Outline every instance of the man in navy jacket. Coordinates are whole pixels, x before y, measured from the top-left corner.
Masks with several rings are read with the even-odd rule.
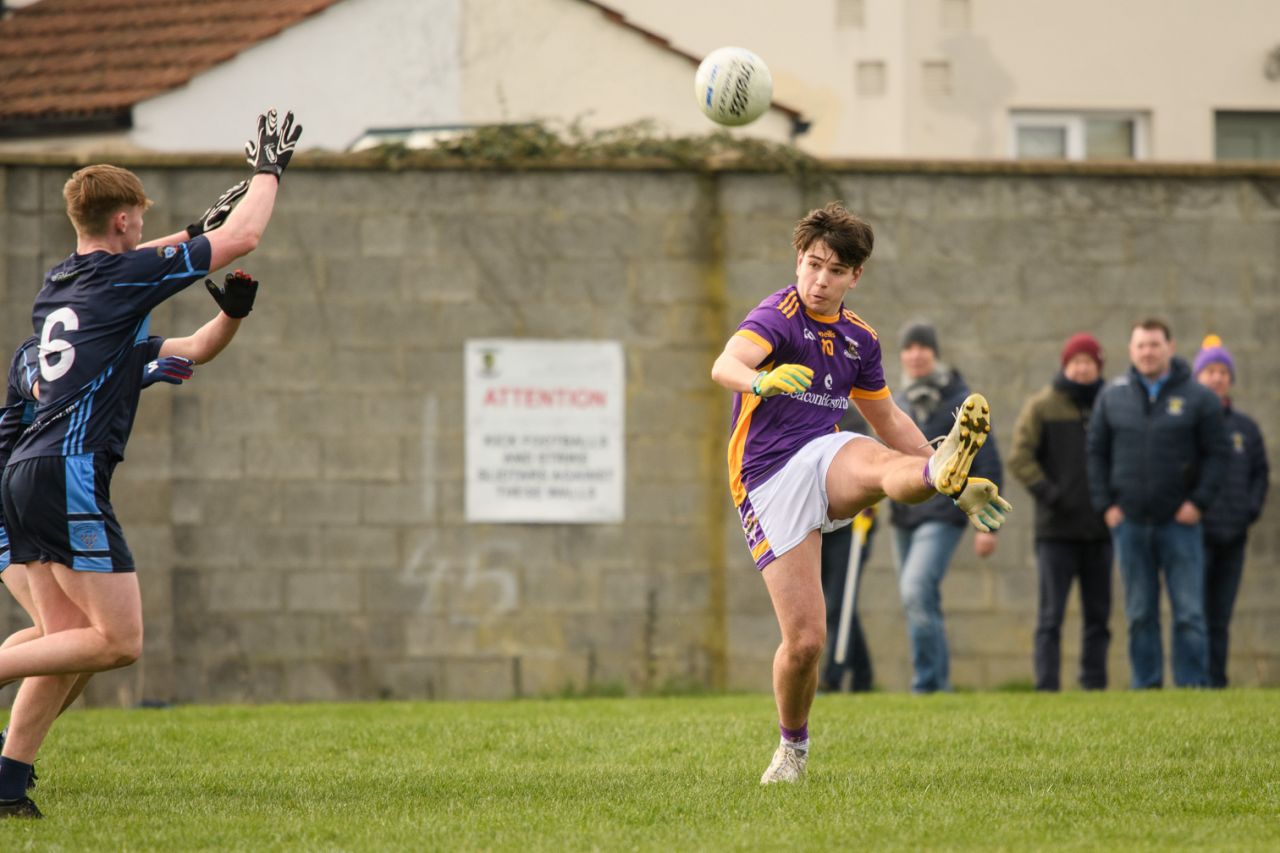
[[[1163,571],[1174,622],[1171,654],[1175,685],[1203,687],[1208,685],[1208,651],[1204,601],[1204,556],[1201,517],[1219,493],[1227,466],[1227,449],[1221,405],[1214,394],[1194,381],[1188,363],[1174,356],[1174,343],[1167,323],[1151,318],[1134,325],[1129,343],[1130,370],[1104,387],[1094,407],[1088,435],[1088,469],[1092,503],[1111,529],[1124,588],[1132,687],[1141,688],[1161,687],[1164,679],[1159,616],[1159,575]]]

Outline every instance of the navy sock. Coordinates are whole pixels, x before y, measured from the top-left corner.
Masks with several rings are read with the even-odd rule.
[[[32,770],[32,765],[5,757],[0,757],[0,800],[18,800],[25,797],[27,786]]]

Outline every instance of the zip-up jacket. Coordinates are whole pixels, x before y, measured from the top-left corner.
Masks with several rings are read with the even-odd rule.
[[[897,527],[913,529],[928,521],[943,521],[956,526],[965,526],[968,522],[966,514],[956,506],[951,498],[941,495],[936,495],[922,503],[912,505],[891,501],[891,523]],[[947,435],[954,424],[956,411],[970,392],[959,372],[953,368],[951,379],[942,390],[940,403],[930,416],[916,423],[926,438]],[[986,478],[994,482],[998,488],[1002,486],[1002,466],[994,434],[990,434],[974,459],[969,476]],[[912,407],[905,397],[905,390],[894,396],[900,407],[915,419]]]
[[[1088,474],[1093,507],[1101,513],[1114,504],[1121,508],[1127,520],[1145,524],[1160,524],[1171,520],[1181,504],[1189,500],[1203,512],[1217,496],[1225,476],[1228,460],[1222,407],[1216,395],[1194,381],[1186,361],[1174,357],[1169,374],[1153,401],[1135,367],[1106,385],[1096,401],[1088,433]]]
[[[1234,409],[1228,403],[1224,410],[1228,451],[1228,460],[1223,486],[1216,499],[1211,502],[1202,520],[1206,537],[1218,541],[1229,541],[1245,535],[1247,528],[1257,520],[1261,513],[1269,485],[1269,466],[1262,435],[1255,421],[1248,416]]]
[[[1044,387],[1026,402],[1014,427],[1013,447],[1007,464],[1012,473],[1035,497],[1035,536],[1041,539],[1080,541],[1107,541],[1110,535],[1101,515],[1092,507],[1086,473],[1086,436],[1094,395],[1100,391],[1099,383],[1087,386],[1072,383],[1060,373],[1051,384]]]

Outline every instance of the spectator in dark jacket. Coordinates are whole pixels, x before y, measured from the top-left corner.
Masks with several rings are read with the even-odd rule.
[[[1093,403],[1102,386],[1103,357],[1099,342],[1086,332],[1070,336],[1061,352],[1061,370],[1052,382],[1026,401],[1015,426],[1009,469],[1035,497],[1035,541],[1039,594],[1034,653],[1035,689],[1051,691],[1060,690],[1061,632],[1066,605],[1073,581],[1079,579],[1083,627],[1079,683],[1086,689],[1105,689],[1111,603],[1111,569],[1113,553],[1110,535],[1101,514],[1092,508],[1086,474],[1086,434]]]
[[[920,504],[910,505],[893,502],[891,518],[899,576],[900,592],[905,610],[913,668],[912,691],[920,694],[950,689],[949,656],[941,608],[941,583],[969,520],[948,498],[937,496]],[[899,407],[909,414],[926,437],[944,436],[951,427],[955,412],[970,392],[959,372],[940,360],[936,330],[928,322],[917,321],[906,324],[900,338],[900,356],[904,371],[903,383],[895,397]],[[971,478],[987,478],[999,487],[1002,483],[999,454],[992,434],[975,458],[970,471]],[[974,551],[981,557],[989,556],[996,549],[996,537],[993,533],[975,532]]]
[[[1235,379],[1235,364],[1232,355],[1215,334],[1205,338],[1192,366],[1196,380],[1217,395],[1223,408],[1229,452],[1225,479],[1218,497],[1205,510],[1203,520],[1205,559],[1205,611],[1208,634],[1209,662],[1209,686],[1219,688],[1227,686],[1229,626],[1244,564],[1247,530],[1260,516],[1269,484],[1269,467],[1262,435],[1256,422],[1233,407],[1230,396]]]
[[[1124,587],[1132,687],[1160,687],[1164,679],[1159,614],[1160,572],[1164,575],[1174,621],[1171,653],[1174,681],[1179,686],[1207,686],[1208,650],[1204,609],[1204,558],[1201,516],[1217,497],[1226,470],[1227,450],[1221,405],[1212,392],[1196,383],[1186,362],[1174,356],[1174,343],[1167,323],[1152,318],[1134,325],[1129,342],[1130,370],[1104,387],[1095,404],[1088,436],[1088,471],[1093,507],[1102,512],[1112,532]]]

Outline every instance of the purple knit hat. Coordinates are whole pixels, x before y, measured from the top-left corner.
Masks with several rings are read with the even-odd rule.
[[[1224,346],[1220,337],[1215,334],[1210,334],[1203,339],[1201,348],[1194,360],[1193,367],[1193,375],[1198,375],[1204,367],[1211,363],[1217,362],[1226,366],[1234,384],[1236,377],[1234,360],[1229,350]]]

